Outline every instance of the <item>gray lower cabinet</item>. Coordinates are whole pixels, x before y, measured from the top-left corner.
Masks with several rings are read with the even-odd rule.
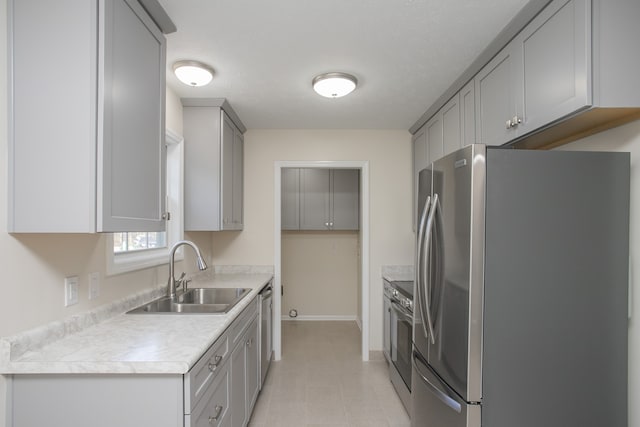
[[[165,207],[165,56],[166,42],[163,34],[143,7],[135,0],[71,0],[63,2],[44,0],[9,0],[8,19],[10,32],[9,79],[9,192],[8,231],[13,232],[82,232],[163,231]]]
[[[281,229],[286,230],[359,230],[359,207],[360,199],[359,184],[359,170],[355,169],[292,168],[282,170],[281,195]]]
[[[252,411],[258,396],[259,388],[259,347],[258,322],[257,317],[252,320],[251,325],[247,328],[233,352],[231,358],[231,365],[233,381],[232,388],[232,404],[231,408],[233,425],[240,427],[246,426],[250,420]]]
[[[258,299],[255,298],[196,363],[187,374],[42,374],[15,375],[8,378],[8,427],[35,427],[45,425],[73,427],[135,427],[146,426],[163,427],[246,426],[249,420],[259,392],[259,371]]]
[[[225,99],[197,99],[187,98],[182,100],[183,106],[183,130],[185,142],[184,193],[184,220],[185,230],[202,231],[243,230],[243,222],[244,126]]]

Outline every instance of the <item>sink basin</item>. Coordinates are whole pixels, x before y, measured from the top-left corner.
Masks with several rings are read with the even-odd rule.
[[[235,304],[251,290],[247,288],[193,288],[184,293],[177,296],[177,302],[183,304]]]
[[[248,288],[194,288],[173,298],[166,297],[162,297],[127,312],[127,314],[225,314],[252,290]]]

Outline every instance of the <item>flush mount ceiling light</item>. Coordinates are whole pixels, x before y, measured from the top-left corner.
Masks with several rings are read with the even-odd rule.
[[[353,76],[349,74],[338,72],[330,72],[332,73],[327,73],[316,76],[312,81],[313,88],[319,95],[330,98],[336,98],[344,96],[352,92],[356,87],[357,83],[357,79]]]
[[[201,62],[192,60],[184,60],[174,63],[173,70],[178,79],[185,84],[196,87],[207,85],[212,79],[214,71],[211,67]]]

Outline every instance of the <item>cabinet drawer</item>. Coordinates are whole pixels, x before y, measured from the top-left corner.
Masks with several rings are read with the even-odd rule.
[[[193,427],[230,426],[229,395],[230,390],[229,371],[229,364],[225,362],[224,364],[220,366],[214,380],[208,386],[204,391],[201,399],[190,414],[185,415],[185,427]]]
[[[216,378],[228,358],[229,352],[228,334],[226,331],[207,351],[204,355],[189,372],[185,377],[185,413],[190,413],[198,403],[209,386]]]
[[[230,333],[229,339],[231,348],[234,348],[237,342],[241,339],[244,332],[249,325],[251,321],[258,313],[258,298],[254,298],[251,302],[236,319],[232,324],[229,329]]]

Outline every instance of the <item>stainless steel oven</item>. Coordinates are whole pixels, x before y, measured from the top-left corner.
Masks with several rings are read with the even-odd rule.
[[[413,281],[390,281],[384,280],[384,317],[385,321],[384,330],[384,353],[389,363],[390,373],[390,379],[408,412],[410,413],[410,402],[412,361],[413,285]]]

